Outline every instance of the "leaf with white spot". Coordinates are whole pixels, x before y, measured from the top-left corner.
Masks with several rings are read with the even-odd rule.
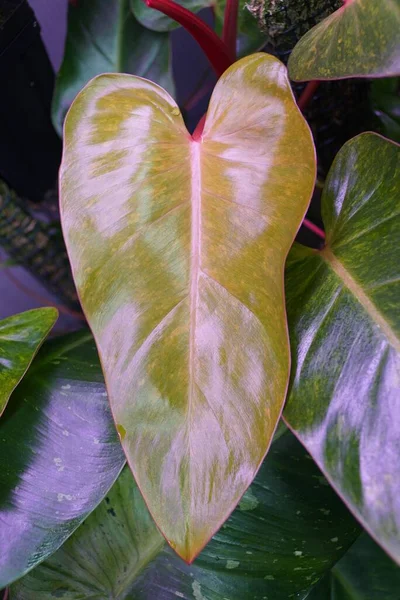
[[[125,462],[113,424],[107,400],[103,397],[104,383],[92,336],[85,331],[46,342],[34,360],[27,374],[14,392],[0,423],[0,589],[23,575],[59,548],[67,538],[97,505],[114,482]]]
[[[307,598],[307,600],[399,600],[400,580],[400,569],[367,534],[363,533],[341,560],[337,563],[326,577],[318,584]]]
[[[284,414],[286,420],[332,484],[367,530],[396,561],[400,562],[400,312],[400,146],[377,135],[368,133],[352,139],[339,152],[328,176],[322,198],[322,214],[326,229],[326,246],[322,251],[316,251],[298,246],[293,249],[289,258],[286,276],[286,294],[292,352],[292,383]]]
[[[358,527],[343,504],[329,486],[321,485],[319,471],[293,435],[288,432],[274,442],[271,449],[247,495],[251,498],[252,505],[243,510],[239,506],[197,559],[189,567],[168,547],[152,520],[129,470],[125,469],[106,498],[59,551],[11,588],[13,600],[54,600],[54,596],[66,600],[94,597],[98,600],[107,600],[111,597],[129,600],[222,600],[251,600],[265,596],[278,600],[288,600],[294,593],[297,600],[305,599],[310,587],[336,563],[358,534]],[[340,548],[331,540],[340,537]],[[318,511],[322,507],[326,514]]]

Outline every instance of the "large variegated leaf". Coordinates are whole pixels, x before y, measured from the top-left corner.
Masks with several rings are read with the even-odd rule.
[[[400,74],[400,0],[344,0],[344,5],[308,32],[296,45],[290,57],[288,65],[290,77],[297,81],[311,80],[338,79],[349,77],[388,77]]]
[[[77,93],[97,74],[115,72],[130,73],[151,79],[173,93],[174,86],[172,76],[170,54],[170,43],[168,35],[150,31],[137,22],[130,10],[129,0],[80,0],[75,4],[70,3],[68,11],[68,29],[63,62],[57,78],[53,101],[52,114],[53,124],[61,135],[65,115]]]
[[[320,252],[298,247],[291,253],[287,274],[287,303],[292,345],[293,368],[291,389],[284,417],[334,486],[370,533],[396,560],[400,561],[400,312],[400,147],[374,134],[363,134],[347,143],[339,153],[329,174],[323,195],[322,208],[327,238],[326,247]]]
[[[92,335],[84,332],[46,342],[34,360],[27,374],[14,392],[0,423],[0,589],[20,577],[58,549],[102,499],[117,477],[124,463],[124,458],[113,424],[107,401],[103,379]]]
[[[11,394],[26,372],[35,355],[57,319],[58,313],[55,308],[39,308],[9,317],[0,322],[0,417],[4,410]]]
[[[324,479],[307,453],[289,432],[274,443],[253,484],[231,517],[193,564],[188,566],[171,551],[153,523],[129,470],[124,471],[104,501],[57,553],[19,582],[12,589],[11,600],[52,600],[56,597],[68,600],[85,598],[139,600],[258,600],[268,598],[272,600],[305,599],[309,589],[343,555],[358,533],[358,527],[343,504]]]
[[[367,534],[363,533],[341,560],[335,565],[331,571],[312,591],[306,600],[399,600],[400,594],[400,569]]]
[[[273,57],[257,53],[234,64],[220,79],[213,93],[202,138],[194,140],[187,131],[176,103],[167,93],[148,81],[134,77],[106,75],[93,80],[76,99],[67,118],[64,156],[61,171],[61,210],[64,233],[81,302],[95,336],[105,374],[112,410],[131,468],[153,516],[168,541],[186,561],[191,561],[231,512],[254,477],[270,443],[286,393],[289,368],[289,353],[283,290],[283,265],[309,201],[315,175],[314,152],[310,132],[294,101],[284,66]]]

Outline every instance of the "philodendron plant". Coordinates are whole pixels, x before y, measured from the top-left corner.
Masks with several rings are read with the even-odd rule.
[[[348,141],[338,154],[323,185],[321,202],[324,231],[304,218],[315,186],[317,161],[311,132],[300,110],[311,100],[318,83],[315,79],[400,75],[399,0],[348,0],[300,40],[288,63],[292,79],[312,79],[296,102],[286,67],[274,56],[259,51],[236,60],[237,47],[243,48],[243,30],[236,38],[238,1],[227,1],[221,39],[191,11],[207,5],[191,1],[147,0],[147,9],[134,0],[120,8],[140,30],[155,28],[158,54],[174,20],[188,29],[203,48],[218,76],[207,112],[191,135],[170,92],[148,79],[116,72],[99,74],[88,82],[72,103],[64,122],[64,152],[60,175],[61,222],[76,286],[91,333],[83,331],[46,342],[28,372],[12,394],[0,422],[0,584],[13,599],[246,600],[361,600],[399,600],[400,583],[400,366],[400,146],[368,131]],[[19,342],[19,375],[0,371],[4,405],[56,316],[44,311],[41,331],[26,318],[26,334],[8,333],[7,342]],[[292,243],[302,223],[320,236],[319,250]],[[87,80],[81,71],[64,89],[75,90]],[[0,364],[8,367],[9,356],[3,352],[0,322]],[[257,11],[268,16],[267,1]]]

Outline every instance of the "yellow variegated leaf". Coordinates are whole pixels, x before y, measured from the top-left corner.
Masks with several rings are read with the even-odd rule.
[[[203,133],[196,141],[188,134],[176,102],[159,86],[135,76],[103,75],[91,81],[76,99],[66,120],[64,157],[61,172],[61,207],[64,232],[77,287],[101,357],[114,417],[128,461],[156,523],[177,553],[190,563],[228,516],[253,479],[270,444],[284,402],[289,374],[289,352],[283,286],[283,272],[286,256],[306,210],[314,184],[315,160],[311,134],[295,103],[283,64],[267,54],[255,54],[234,64],[219,80],[212,96]]]

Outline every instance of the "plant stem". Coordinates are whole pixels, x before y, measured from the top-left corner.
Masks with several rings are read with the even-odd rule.
[[[325,232],[319,227],[310,221],[306,218],[303,219],[302,225],[309,229],[311,231],[319,237],[324,240],[325,240]]]
[[[236,58],[237,25],[238,19],[238,12],[239,0],[227,0],[224,14],[224,18],[222,38],[232,55]]]
[[[306,87],[303,91],[298,101],[298,105],[300,110],[304,111],[308,104],[311,100],[315,93],[320,83],[317,79],[309,82]]]
[[[226,45],[209,26],[196,15],[182,6],[171,0],[144,0],[146,5],[159,11],[173,19],[186,29],[198,43],[208,58],[217,75],[221,76],[226,69],[234,62],[234,56],[230,51]]]

